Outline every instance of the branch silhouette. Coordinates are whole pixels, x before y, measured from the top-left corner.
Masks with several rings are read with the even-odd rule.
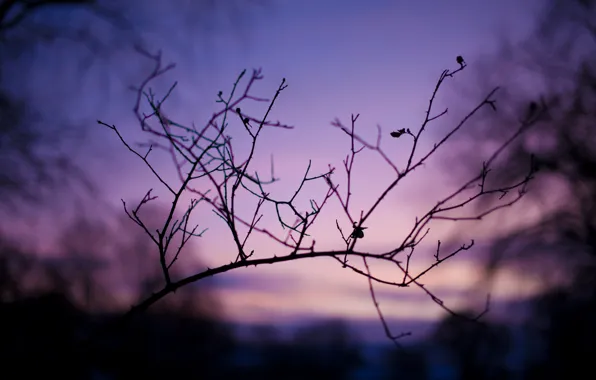
[[[427,151],[421,153],[420,140],[432,122],[447,114],[447,109],[436,112],[434,105],[437,94],[445,82],[468,67],[461,57],[456,58],[459,68],[442,72],[432,93],[423,122],[418,130],[403,129],[389,133],[392,138],[401,137],[397,142],[405,143],[407,137],[412,139],[411,150],[405,165],[398,165],[381,146],[383,134],[381,126],[377,126],[378,135],[374,144],[357,134],[358,115],[352,115],[349,127],[336,118],[331,125],[345,133],[349,140],[349,152],[344,160],[345,184],[336,178],[338,169],[330,165],[325,172],[312,174],[310,160],[297,188],[289,198],[278,198],[268,191],[266,186],[279,180],[275,175],[272,158],[270,178],[265,180],[255,171],[251,170],[259,137],[270,128],[293,129],[290,125],[270,119],[270,114],[279,97],[289,84],[283,78],[271,99],[254,96],[251,90],[263,77],[260,69],[240,73],[228,94],[218,93],[216,102],[222,106],[202,127],[182,125],[166,116],[162,106],[175,88],[176,83],[160,99],[147,87],[153,80],[174,68],[173,64],[163,66],[161,54],[155,54],[139,49],[140,53],[154,62],[154,69],[137,90],[134,112],[142,130],[149,134],[151,142],[139,145],[148,150],[143,153],[133,148],[123,137],[116,126],[99,120],[99,124],[112,130],[129,150],[146,164],[172,197],[171,210],[160,229],[152,232],[138,215],[139,209],[156,198],[150,189],[134,209],[122,201],[126,214],[144,230],[157,248],[163,276],[163,288],[132,307],[119,321],[125,321],[185,285],[240,268],[322,257],[334,258],[345,268],[367,278],[373,302],[387,336],[399,346],[398,339],[410,333],[393,334],[385,319],[374,291],[374,283],[388,284],[398,288],[415,285],[448,313],[459,316],[420,282],[424,275],[462,251],[472,248],[474,241],[449,252],[441,252],[441,241],[437,242],[434,262],[419,272],[413,272],[410,265],[417,247],[425,238],[430,230],[429,223],[434,220],[479,220],[503,208],[512,206],[524,196],[536,167],[530,162],[527,174],[508,187],[490,188],[486,182],[492,164],[525,129],[536,121],[536,116],[523,121],[509,139],[495,150],[490,159],[482,163],[480,170],[460,187],[440,200],[421,217],[416,219],[411,229],[401,244],[386,252],[374,253],[356,249],[357,242],[364,237],[365,224],[386,198],[408,175],[425,164],[431,156],[443,148],[448,140],[470,122],[471,117],[486,106],[497,112],[494,96],[498,88],[493,89],[458,123]],[[206,204],[226,225],[234,242],[236,258],[227,264],[205,270],[178,280],[171,279],[170,270],[176,261],[183,245],[192,237],[203,236],[206,230],[197,233],[198,226],[189,227],[189,220],[199,204]],[[371,203],[370,207],[355,214],[351,211],[350,204],[352,194],[353,166],[358,154],[365,149],[379,155],[394,172],[395,178]],[[351,229],[345,234],[337,218],[335,223],[342,241],[336,250],[316,250],[316,238],[308,233],[327,204],[334,200],[338,201]],[[170,185],[150,162],[150,154],[155,148],[169,153],[175,165],[180,185]],[[501,194],[500,204],[481,214],[453,216],[452,211],[466,208],[471,202],[495,194]],[[253,234],[260,234],[277,243],[281,252],[266,253],[264,257],[256,258],[254,250],[248,251],[247,242]],[[235,152],[229,132],[233,124],[246,132],[251,144],[244,159]],[[322,182],[327,188],[315,199],[309,198],[310,208],[303,210],[295,204],[303,195],[306,182]],[[369,266],[370,261],[383,262],[394,267],[403,279],[398,282],[374,276]],[[285,232],[284,237],[261,225],[263,205],[273,206],[279,223]],[[254,198],[256,205],[253,215],[243,216],[237,211],[240,194]],[[249,115],[241,107],[250,102],[267,104],[266,110],[262,116]],[[182,193],[194,196],[181,220],[173,220],[174,211],[181,206]],[[141,100],[146,100],[152,112],[146,115],[140,111]],[[489,310],[488,297],[486,309],[476,317],[460,316],[465,319],[476,320]],[[349,261],[356,258],[363,260],[364,268],[357,267]],[[459,195],[471,193],[468,198],[456,201]],[[177,248],[173,242],[175,236],[181,236]],[[285,215],[286,210],[293,216],[291,222]],[[511,199],[507,195],[513,192],[517,194]]]

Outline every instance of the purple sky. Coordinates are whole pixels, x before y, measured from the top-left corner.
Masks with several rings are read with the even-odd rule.
[[[397,128],[417,128],[423,119],[429,96],[442,70],[458,68],[454,57],[462,54],[470,66],[445,86],[435,109],[460,108],[469,103],[458,98],[457,86],[471,86],[477,74],[473,65],[496,48],[499,36],[507,35],[515,41],[529,31],[539,1],[435,0],[408,1],[373,0],[363,1],[329,0],[273,1],[268,5],[243,14],[242,23],[231,28],[225,21],[214,22],[208,33],[199,28],[186,28],[181,12],[160,2],[159,11],[147,14],[143,21],[150,25],[145,36],[151,40],[152,47],[162,49],[165,61],[178,63],[176,70],[163,77],[156,91],[162,91],[176,80],[180,84],[165,108],[169,117],[183,124],[202,123],[216,108],[215,100],[218,90],[228,91],[239,71],[262,66],[265,78],[255,89],[259,95],[270,97],[283,76],[290,85],[282,94],[272,117],[297,127],[289,131],[267,131],[259,143],[258,167],[266,171],[270,154],[274,154],[277,175],[283,179],[271,191],[282,198],[295,188],[310,158],[315,172],[324,171],[329,163],[341,169],[341,161],[349,151],[349,139],[329,123],[336,117],[348,124],[351,113],[361,113],[358,126],[362,135],[374,138],[378,122],[386,133]],[[106,202],[120,208],[120,199],[140,199],[150,186],[165,195],[147,168],[121,146],[113,132],[94,124],[95,118],[118,126],[129,140],[146,141],[132,117],[133,94],[124,89],[142,78],[148,66],[124,48],[94,66],[83,76],[72,75],[80,56],[55,53],[42,61],[28,60],[32,68],[46,67],[37,71],[36,81],[45,85],[37,94],[39,104],[50,110],[56,97],[53,81],[60,80],[65,92],[58,95],[72,103],[72,118],[87,126],[90,138],[79,154],[95,157],[88,164],[94,179],[100,181]],[[330,258],[242,270],[222,276],[220,293],[229,316],[233,321],[271,323],[317,317],[342,317],[357,321],[375,320],[377,315],[369,296],[365,279],[343,269]],[[446,174],[440,170],[436,156],[425,169],[415,172],[403,187],[392,193],[369,221],[367,233],[359,248],[378,251],[392,247],[412,221],[449,190]],[[478,265],[471,258],[481,250],[477,248],[430,273],[423,282],[451,306],[464,305],[466,292],[478,278]],[[417,289],[378,288],[382,308],[399,331],[399,321],[434,321],[444,312]],[[384,163],[369,153],[356,164],[353,213],[368,207],[392,178]],[[231,261],[233,248],[220,221],[204,208],[198,222],[211,230],[196,244],[198,258],[210,266]],[[335,218],[341,214],[334,199],[312,230],[319,249],[342,247],[335,226]],[[495,300],[512,301],[536,291],[536,286],[513,273],[506,273]],[[419,247],[417,267],[423,267],[432,257],[436,239],[448,240],[448,225],[436,223],[426,244]],[[457,120],[458,110],[430,126],[422,149],[436,141]],[[384,146],[390,152],[395,143],[395,162],[401,164],[410,146],[404,141],[384,139]],[[286,253],[265,239],[255,239],[251,246],[262,256]],[[324,186],[306,188],[304,199],[323,196]],[[155,155],[158,169],[171,170],[170,162]],[[248,217],[254,206],[251,202],[242,212]],[[380,276],[391,268],[374,267]],[[473,236],[482,244],[482,230]],[[245,147],[240,133],[236,143]],[[349,223],[344,218],[339,221],[348,229]],[[378,324],[377,337],[383,332]]]

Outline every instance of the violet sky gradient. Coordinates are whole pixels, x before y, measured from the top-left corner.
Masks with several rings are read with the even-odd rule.
[[[446,83],[435,110],[446,107],[461,108],[464,101],[457,97],[456,86],[473,84],[475,62],[496,48],[500,31],[515,41],[529,32],[541,1],[435,0],[334,0],[272,1],[264,7],[248,12],[238,27],[216,22],[205,36],[179,23],[183,15],[155,0],[148,3],[164,6],[158,14],[149,14],[144,22],[157,21],[148,36],[153,48],[162,49],[165,61],[177,62],[177,68],[161,79],[155,91],[163,91],[176,80],[179,87],[164,108],[169,117],[183,124],[202,123],[216,108],[215,100],[218,90],[228,91],[240,70],[262,67],[265,79],[254,88],[259,95],[271,96],[283,76],[290,86],[283,92],[272,117],[297,127],[290,131],[268,130],[259,143],[259,167],[267,170],[271,153],[282,181],[271,188],[281,198],[294,190],[310,158],[315,172],[324,171],[329,163],[341,169],[341,161],[349,151],[349,140],[329,123],[336,117],[347,123],[351,113],[361,113],[358,125],[362,134],[374,138],[378,122],[386,133],[397,128],[417,128],[423,119],[429,96],[442,70],[457,67],[455,56],[463,55],[470,67]],[[53,80],[71,81],[72,94],[59,94],[72,102],[72,118],[83,122],[89,133],[88,143],[78,153],[102,188],[104,199],[120,212],[120,199],[140,199],[149,187],[166,196],[147,168],[123,147],[112,132],[95,124],[95,118],[117,125],[131,141],[145,141],[131,114],[134,95],[125,86],[138,82],[149,67],[126,49],[91,67],[85,76],[72,77],[76,57],[57,54],[42,62],[30,59],[31,68],[46,66],[36,74],[45,89],[37,93],[39,103],[52,108]],[[221,276],[220,293],[230,319],[239,322],[272,323],[318,317],[340,317],[358,321],[376,320],[376,314],[364,279],[344,269],[328,258],[246,269]],[[371,218],[362,249],[383,250],[396,243],[413,219],[448,191],[446,174],[438,169],[439,155],[422,170],[417,170],[404,185],[385,200],[385,205]],[[466,292],[478,279],[478,263],[472,259],[482,248],[476,248],[447,263],[427,276],[424,283],[451,306],[464,305]],[[443,311],[417,289],[390,289],[378,287],[380,302],[387,316],[399,331],[399,321],[433,321],[443,316]],[[353,212],[368,207],[391,178],[391,172],[373,155],[364,155],[356,165]],[[201,209],[200,225],[211,229],[196,245],[198,258],[209,266],[233,260],[233,248],[219,219],[210,216],[210,210]],[[319,249],[341,247],[341,241],[335,228],[335,217],[341,214],[334,199],[313,229]],[[494,300],[513,302],[537,291],[537,286],[512,273],[506,273]],[[448,239],[448,226],[435,224],[426,244],[419,247],[418,266],[422,267],[431,258],[437,238]],[[462,114],[456,111],[430,126],[422,150],[433,144]],[[383,140],[388,151],[395,144],[395,162],[400,163],[410,148],[406,141]],[[265,239],[256,239],[252,247],[263,256],[279,250],[277,246]],[[319,198],[325,193],[322,185],[305,189],[307,196]],[[171,168],[169,160],[156,155],[157,167],[167,172]],[[248,216],[254,207],[252,203],[239,211]],[[391,268],[374,268],[379,275]],[[238,133],[237,144],[246,145]],[[383,334],[379,323],[376,337]],[[339,220],[348,229],[345,218]]]

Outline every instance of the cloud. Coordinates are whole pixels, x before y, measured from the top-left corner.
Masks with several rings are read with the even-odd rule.
[[[378,320],[377,312],[371,299],[368,284],[365,278],[346,270],[331,262],[322,261],[315,266],[312,259],[309,264],[313,270],[307,271],[297,267],[259,269],[232,272],[219,277],[218,295],[224,300],[231,320],[246,323],[256,323],[266,321],[298,321],[310,318],[344,318],[355,321],[366,320]],[[482,272],[479,264],[466,260],[459,260],[443,266],[425,277],[423,283],[453,311],[473,306],[470,300],[483,300],[484,295],[476,298],[471,297],[470,289],[478,289],[478,281]],[[395,321],[412,320],[431,323],[445,316],[445,311],[417,286],[398,288],[386,285],[375,284],[375,293],[385,316]],[[492,292],[492,307],[498,309],[504,304],[514,302],[522,302],[540,291],[531,280],[519,276],[512,272],[503,272],[496,283],[496,287]]]

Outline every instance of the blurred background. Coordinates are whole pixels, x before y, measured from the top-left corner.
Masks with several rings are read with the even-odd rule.
[[[210,378],[441,379],[556,379],[589,370],[595,336],[596,156],[594,131],[596,6],[593,0],[416,1],[152,0],[1,0],[0,5],[0,297],[2,369],[8,379],[55,372],[66,378],[194,377]],[[361,114],[356,128],[373,142],[378,123],[386,133],[401,128],[416,129],[423,120],[430,95],[442,70],[458,68],[455,57],[462,54],[469,66],[442,87],[435,110],[449,109],[449,114],[430,125],[421,149],[433,145],[497,85],[497,113],[482,110],[448,145],[390,196],[369,221],[362,248],[378,253],[392,248],[414,220],[460,184],[477,174],[492,148],[513,134],[533,101],[548,105],[547,116],[518,139],[489,175],[493,185],[512,183],[527,171],[528,157],[534,153],[540,170],[523,201],[479,222],[433,223],[428,239],[417,248],[416,269],[432,262],[438,238],[447,246],[458,246],[474,237],[476,245],[425,275],[424,284],[452,308],[466,315],[483,307],[487,292],[491,294],[491,310],[481,323],[470,324],[449,316],[420,289],[377,286],[377,297],[393,332],[412,331],[400,352],[386,339],[364,279],[329,259],[307,260],[237,270],[188,286],[153,306],[124,332],[105,338],[92,354],[79,358],[74,342],[162,286],[156,248],[142,230],[125,215],[120,199],[135,205],[151,187],[161,197],[141,211],[143,220],[154,229],[162,224],[171,202],[150,170],[124,147],[113,132],[97,124],[96,119],[115,125],[129,142],[148,142],[133,113],[137,86],[151,73],[153,63],[134,49],[161,50],[164,62],[176,62],[176,68],[158,79],[151,88],[163,95],[174,82],[179,82],[164,109],[169,117],[185,125],[204,123],[218,108],[217,92],[227,92],[242,69],[263,68],[264,79],[254,87],[258,96],[271,97],[283,77],[289,82],[271,116],[295,127],[291,130],[267,129],[258,145],[257,168],[267,170],[273,155],[278,182],[270,190],[281,198],[293,193],[311,159],[313,172],[325,172],[329,163],[341,169],[350,141],[329,123],[336,117],[348,124],[351,113]],[[205,208],[195,222],[209,231],[186,247],[172,274],[177,278],[235,259],[233,244],[222,221]],[[391,170],[373,153],[357,157],[353,187],[353,214],[369,207],[391,180]],[[350,227],[334,199],[311,230],[319,249],[338,249],[342,243],[334,222]],[[173,185],[178,181],[169,155],[154,154],[155,166]],[[287,253],[266,239],[257,238],[250,242],[258,257]],[[383,147],[400,164],[410,151],[405,141],[383,140]],[[304,200],[324,196],[324,186],[306,187]],[[494,198],[471,205],[470,213],[493,207]],[[255,206],[252,202],[238,211],[250,217]],[[236,142],[241,149],[250,142],[238,135]],[[378,267],[378,274],[389,274],[388,268]],[[266,222],[277,229],[275,216]]]

